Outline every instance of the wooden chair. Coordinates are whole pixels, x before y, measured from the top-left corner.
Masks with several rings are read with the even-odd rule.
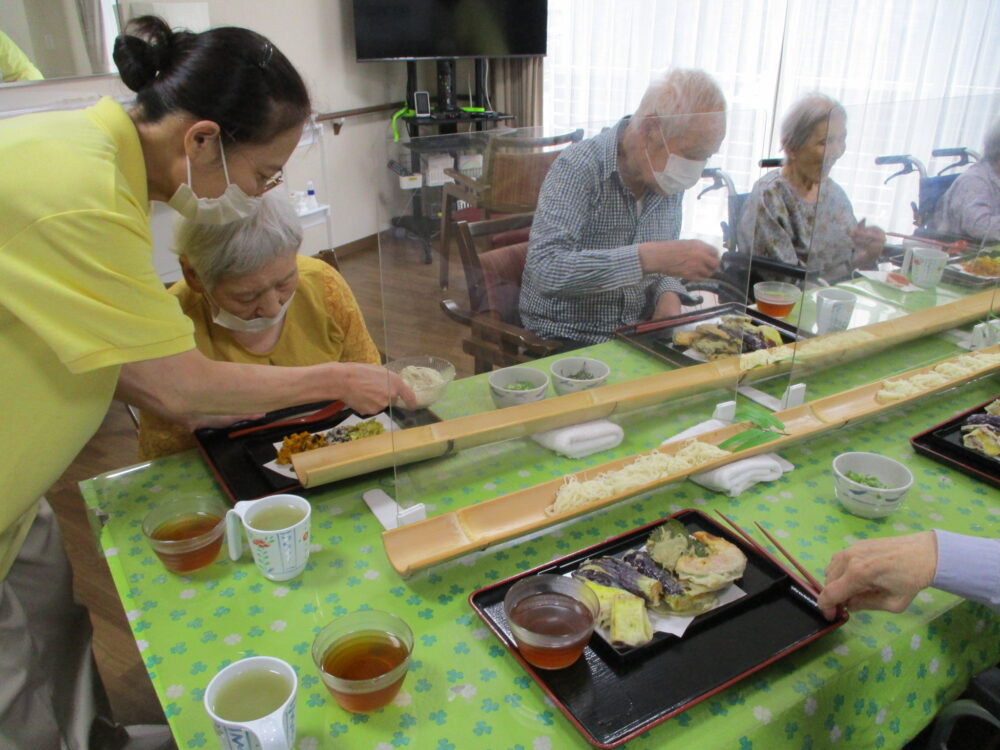
[[[484,218],[489,219],[492,214],[512,214],[535,211],[541,186],[549,169],[564,146],[582,140],[583,130],[579,129],[570,133],[545,137],[529,137],[506,134],[489,137],[484,153],[482,172],[480,178],[473,178],[453,168],[445,169],[445,174],[455,181],[443,185],[440,242],[441,263],[439,283],[442,291],[448,288],[450,247],[455,223],[454,213],[458,200],[481,211]]]
[[[522,327],[518,309],[518,300],[528,247],[527,240],[479,252],[476,240],[494,236],[501,243],[514,232],[530,227],[533,214],[523,214],[472,223],[458,221],[456,228],[458,245],[469,293],[469,308],[464,308],[452,299],[442,299],[440,304],[444,312],[453,319],[469,326],[469,332],[462,342],[462,349],[474,358],[476,374],[487,372],[496,367],[503,367],[532,361],[556,353],[561,347],[561,342],[542,338]]]

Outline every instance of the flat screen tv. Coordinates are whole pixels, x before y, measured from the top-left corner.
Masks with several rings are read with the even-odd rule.
[[[384,60],[442,59],[484,57],[540,56],[546,54],[547,14],[547,0],[354,0],[354,21],[357,59],[361,61]]]

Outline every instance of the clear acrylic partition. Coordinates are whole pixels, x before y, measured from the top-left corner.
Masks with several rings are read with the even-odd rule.
[[[448,452],[444,457],[410,462],[415,453],[408,436],[392,435],[397,456],[392,494],[404,514],[423,502],[427,515],[439,514],[654,448],[683,429],[711,418],[717,404],[733,400],[739,372],[734,357],[724,358],[710,368],[684,373],[717,352],[674,343],[673,332],[682,325],[655,321],[726,303],[727,309],[689,323],[686,328],[720,322],[719,315],[744,313],[747,297],[747,268],[734,266],[692,285],[691,299],[670,298],[668,276],[686,274],[689,267],[677,264],[693,247],[660,246],[641,259],[635,245],[674,238],[699,241],[723,253],[732,226],[729,198],[748,189],[759,173],[767,129],[764,114],[742,110],[727,114],[728,135],[718,150],[714,115],[650,121],[628,148],[632,158],[623,164],[630,185],[655,186],[654,170],[664,169],[670,147],[687,159],[707,158],[708,173],[679,197],[665,198],[644,186],[638,222],[633,194],[607,177],[597,161],[619,153],[614,140],[622,124],[590,125],[556,134],[530,128],[454,133],[388,143],[385,161],[420,176],[390,174],[379,208],[384,351],[390,362],[429,355],[452,363],[456,378],[425,414],[452,424],[424,430],[420,444],[433,443],[423,455]],[[611,418],[626,433],[622,444],[577,460],[562,457],[530,440],[529,433],[594,417],[559,411],[552,363],[570,357],[590,357],[608,366],[607,385],[620,386]],[[546,383],[538,414],[554,412],[552,420],[532,427],[490,431],[499,421],[488,377],[507,366],[528,366]],[[545,229],[530,220],[519,227],[517,214],[532,213],[541,179],[565,144],[546,145],[549,137],[576,133],[577,140],[596,139],[577,150],[589,154],[573,172],[557,172],[557,188],[546,187],[542,200]],[[499,228],[512,234],[471,237],[476,221],[514,216]],[[473,222],[464,229],[440,220],[445,211],[456,221]],[[413,311],[418,305],[429,324],[414,326]],[[673,178],[683,180],[691,165],[681,160]],[[458,419],[467,438],[449,442]],[[527,226],[531,225],[532,258],[525,262]],[[639,382],[629,390],[627,383],[672,372],[678,376]],[[447,251],[442,251],[442,231],[450,233]],[[655,387],[664,389],[663,395],[647,396]]]
[[[815,207],[795,207],[798,218],[816,211],[807,252],[799,259],[806,269],[802,299],[787,319],[814,341],[798,346],[788,376],[788,385],[805,384],[805,401],[830,396],[864,384],[884,380],[968,351],[974,328],[989,316],[997,280],[967,273],[964,265],[988,252],[980,238],[966,238],[963,245],[951,244],[958,237],[939,232],[940,216],[929,206],[945,190],[938,172],[959,160],[962,147],[980,153],[990,111],[986,96],[845,106],[846,117],[834,117],[829,121],[827,146],[819,152],[829,172],[820,182]],[[960,174],[970,166],[962,165],[943,174]],[[790,169],[808,169],[793,160]],[[939,198],[939,211],[948,200]]]

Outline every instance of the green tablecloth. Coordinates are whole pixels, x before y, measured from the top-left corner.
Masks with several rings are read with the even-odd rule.
[[[379,526],[359,496],[372,485],[394,491],[389,472],[312,490],[314,548],[306,573],[282,585],[263,580],[248,557],[234,564],[224,559],[186,579],[165,572],[142,538],[140,519],[153,505],[181,491],[217,492],[207,466],[192,451],[82,482],[86,503],[111,517],[99,536],[145,663],[181,748],[213,747],[216,742],[200,701],[208,681],[225,664],[251,654],[271,654],[290,662],[299,671],[298,748],[461,750],[468,748],[583,748],[586,743],[468,607],[471,591],[685,507],[722,510],[743,526],[762,522],[818,577],[832,553],[857,539],[936,528],[995,537],[1000,527],[1000,500],[995,490],[911,452],[909,437],[996,394],[998,381],[992,377],[784,452],[798,468],[777,482],[756,487],[735,499],[711,493],[689,482],[640,497],[527,540],[479,553],[401,581],[384,558]],[[1000,619],[989,610],[928,590],[904,614],[856,614],[845,627],[628,743],[627,748],[742,748],[899,747],[960,691],[970,675],[1000,659]],[[717,393],[622,417],[629,438],[618,449],[576,462],[556,457],[526,439],[487,446],[398,472],[398,493],[414,493],[434,513],[449,510],[653,446],[678,429],[710,416]],[[308,653],[315,631],[335,616],[363,607],[391,610],[406,619],[415,632],[414,663],[396,703],[372,715],[351,715],[339,709],[325,690]],[[872,522],[846,514],[834,498],[830,462],[833,455],[848,449],[874,451],[906,461],[917,478],[903,509],[888,519]],[[660,370],[663,363],[616,342],[590,350],[613,363],[616,378]],[[443,417],[489,408],[488,393],[478,377],[454,383],[449,399],[436,407]],[[900,362],[895,350],[855,365],[834,379],[876,378]],[[818,373],[816,391],[839,386]]]

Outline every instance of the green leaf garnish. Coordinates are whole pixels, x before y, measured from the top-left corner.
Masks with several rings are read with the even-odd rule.
[[[750,428],[727,439],[718,444],[719,448],[733,452],[737,452],[763,444],[774,440],[781,436],[779,433],[774,432],[757,428]]]
[[[758,427],[764,429],[771,428],[783,432],[786,426],[769,411],[760,405],[753,403],[746,403],[740,405],[737,410],[736,414],[738,421],[750,421]]]

